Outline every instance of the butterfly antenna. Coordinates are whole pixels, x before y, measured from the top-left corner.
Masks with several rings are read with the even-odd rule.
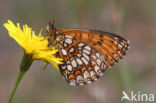
[[[51,22],[49,22],[48,24],[50,27],[51,23]]]
[[[56,16],[55,18],[54,16],[52,24],[54,26],[56,20]]]

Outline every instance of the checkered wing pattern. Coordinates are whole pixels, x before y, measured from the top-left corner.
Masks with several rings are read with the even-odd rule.
[[[109,68],[121,58],[124,56],[128,47],[129,46],[128,41],[117,35],[106,32],[92,30],[72,29],[61,29],[56,32],[56,33],[60,34],[57,38],[58,47],[60,51],[59,52],[59,57],[63,59],[64,60],[62,65],[60,65],[60,71],[67,81],[69,83],[72,85],[82,85],[90,83],[98,79],[103,73],[107,68]]]
[[[60,35],[57,39],[59,50],[59,57],[63,59],[63,64],[59,65],[60,66],[60,70],[63,76],[64,76],[68,83],[69,83],[72,85],[82,85],[87,84],[93,82],[93,81],[98,79],[103,73],[106,68],[103,55],[102,55],[96,50],[90,46],[85,43],[81,42],[80,41],[76,39],[71,36],[67,35]]]

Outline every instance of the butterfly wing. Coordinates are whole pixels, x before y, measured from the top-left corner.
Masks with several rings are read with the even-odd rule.
[[[90,83],[97,79],[102,75],[104,71],[107,67],[105,63],[105,59],[104,59],[103,55],[102,55],[95,49],[85,43],[82,42],[76,39],[71,36],[67,35],[59,35],[56,40],[58,45],[59,53],[59,57],[63,59],[63,64],[59,65],[61,73],[65,78],[67,82],[71,84],[72,85],[82,85]]]
[[[127,50],[128,50],[129,45],[129,41],[120,36],[107,32],[100,31],[94,30],[75,29],[61,29],[56,32],[61,33],[68,35],[69,35],[87,44],[94,48],[96,48],[94,49],[100,52],[98,53],[100,53],[104,56],[106,67],[110,67],[111,66],[115,63],[125,55]]]

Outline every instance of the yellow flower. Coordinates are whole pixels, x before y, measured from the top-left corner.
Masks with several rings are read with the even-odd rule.
[[[56,64],[61,64],[61,60],[60,58],[56,58],[55,55],[56,54],[58,50],[57,51],[55,47],[50,47],[46,46],[48,45],[48,40],[44,37],[42,36],[41,31],[37,37],[37,34],[36,36],[34,31],[31,30],[33,29],[27,26],[28,25],[23,25],[23,31],[20,27],[20,25],[21,24],[17,23],[17,27],[12,21],[8,20],[8,23],[4,23],[4,27],[8,30],[10,36],[24,49],[25,53],[26,54],[30,54],[33,60],[42,60],[46,62],[50,63],[59,71],[58,65]]]

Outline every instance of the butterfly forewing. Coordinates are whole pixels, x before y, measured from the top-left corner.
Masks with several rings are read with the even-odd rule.
[[[59,33],[63,33],[64,34],[69,35],[77,39],[82,42],[87,43],[85,44],[92,46],[90,47],[94,48],[104,56],[106,66],[108,67],[112,65],[125,55],[127,48],[128,50],[129,43],[128,41],[121,37],[117,35],[110,33],[101,31],[93,30],[74,29],[62,29],[58,30]]]
[[[72,85],[81,85],[90,83],[100,77],[103,73],[106,68],[107,68],[105,62],[103,55],[102,55],[95,49],[85,43],[78,40],[72,37],[72,36],[60,34],[57,38],[56,40],[57,40],[59,52],[59,57],[63,59],[63,64],[60,65],[60,70],[63,76],[64,76],[68,83],[69,83]]]

